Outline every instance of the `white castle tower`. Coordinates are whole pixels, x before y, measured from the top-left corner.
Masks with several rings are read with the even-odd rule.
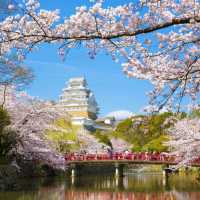
[[[61,107],[67,112],[71,115],[73,124],[86,125],[92,125],[94,120],[97,118],[98,110],[99,110],[94,96],[90,89],[89,89],[86,81],[84,77],[75,77],[77,78],[72,78],[67,82],[67,86],[63,89],[63,93],[64,94],[60,95],[59,102],[59,106]]]

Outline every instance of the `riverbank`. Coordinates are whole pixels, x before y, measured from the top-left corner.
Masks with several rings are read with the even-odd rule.
[[[1,160],[0,165],[0,191],[4,191],[11,190],[15,191],[16,190],[20,190],[24,187],[22,186],[21,188],[21,182],[23,186],[23,181],[21,181],[25,179],[30,181],[33,177],[34,178],[54,177],[63,175],[65,173],[62,171],[53,169],[46,165],[41,165],[37,164],[37,165],[32,162],[28,161],[21,161],[19,166],[16,162],[11,162],[7,160]]]

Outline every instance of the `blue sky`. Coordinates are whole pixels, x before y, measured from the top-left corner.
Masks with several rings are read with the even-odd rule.
[[[41,99],[57,100],[67,80],[72,77],[79,76],[85,76],[86,79],[90,88],[94,93],[100,108],[100,114],[101,116],[116,110],[129,110],[135,113],[141,113],[141,108],[146,105],[148,100],[145,94],[150,90],[151,86],[147,81],[136,80],[134,79],[129,79],[123,74],[121,65],[113,61],[110,56],[103,53],[99,54],[95,59],[90,59],[85,49],[81,48],[71,50],[67,56],[64,62],[59,58],[57,51],[57,46],[46,45],[42,45],[40,49],[36,52],[32,53],[27,56],[26,63],[29,66],[33,68],[36,77],[33,83],[27,90],[31,95],[40,97]],[[74,12],[76,6],[83,5],[89,5],[88,0],[57,0],[51,1],[41,0],[41,7],[44,9],[60,9],[62,16],[68,16]],[[126,3],[132,1],[118,0],[112,1],[107,0],[107,5],[117,5],[121,3]]]

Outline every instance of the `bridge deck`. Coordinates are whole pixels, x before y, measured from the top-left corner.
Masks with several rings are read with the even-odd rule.
[[[159,161],[143,160],[71,160],[66,163],[71,164],[76,164],[83,165],[96,164],[94,165],[99,164],[99,165],[104,164],[117,164],[115,163],[122,164],[160,164],[158,165],[164,164],[175,165],[178,163],[174,162],[167,162]]]
[[[99,165],[106,164],[110,165],[117,164],[125,165],[132,164],[155,164],[162,165],[160,164],[176,165],[181,159],[180,157],[172,156],[167,154],[161,153],[127,153],[129,154],[121,153],[116,153],[112,155],[106,154],[74,154],[66,155],[66,160],[68,164],[87,165]],[[191,166],[200,166],[200,162],[199,159],[194,161],[189,164]]]

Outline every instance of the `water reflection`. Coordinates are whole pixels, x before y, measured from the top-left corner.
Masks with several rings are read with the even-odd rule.
[[[149,192],[157,191],[158,192],[175,190],[180,191],[187,191],[196,190],[200,192],[200,182],[198,181],[197,180],[195,175],[182,176],[178,175],[170,175],[167,179],[166,177],[161,175],[162,174],[131,174],[133,175],[128,175],[123,177],[103,176],[89,176],[75,177],[75,179],[73,179],[73,183],[74,184],[70,183],[70,179],[67,179],[67,188],[81,189],[98,190],[114,191],[118,190],[123,191],[144,192],[142,191]]]
[[[160,174],[155,175],[155,174],[136,174],[132,175],[129,175],[122,178],[118,178],[110,176],[89,176],[75,177],[72,181],[70,177],[62,179],[45,179],[26,181],[27,186],[24,191],[16,192],[0,192],[0,200],[200,200],[200,184],[193,175],[184,176],[176,175],[171,176],[167,179]]]
[[[128,193],[122,192],[114,192],[116,193],[110,192],[75,192],[77,193],[71,192],[67,192],[65,198],[65,199],[74,200],[119,200],[199,200],[200,196],[200,193],[187,193],[187,194],[176,192],[156,193],[138,193],[126,192]]]

